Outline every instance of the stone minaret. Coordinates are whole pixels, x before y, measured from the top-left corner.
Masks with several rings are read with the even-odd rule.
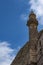
[[[30,47],[30,54],[29,52],[30,58],[30,65],[37,65],[37,45],[38,33],[37,29],[38,23],[37,18],[36,20],[36,16],[33,11],[32,11],[29,16],[29,21],[28,19],[27,25],[29,28],[29,35]]]

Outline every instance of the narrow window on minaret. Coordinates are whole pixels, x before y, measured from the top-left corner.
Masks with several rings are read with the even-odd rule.
[[[42,51],[41,40],[39,44],[40,50],[40,54],[42,54]]]

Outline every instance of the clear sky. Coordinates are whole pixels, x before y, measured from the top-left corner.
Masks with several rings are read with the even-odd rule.
[[[30,1],[32,0],[0,0],[0,64],[3,65],[10,65],[10,64],[12,60],[15,56],[18,51],[29,39],[28,40],[29,36],[28,31],[29,31],[26,25],[30,11],[32,10],[36,13],[38,21],[39,21],[38,31],[39,29],[39,31],[43,29],[43,6],[42,8],[43,4],[43,2],[42,4],[43,0],[39,1],[41,0],[36,1],[38,0],[35,1],[35,0]]]

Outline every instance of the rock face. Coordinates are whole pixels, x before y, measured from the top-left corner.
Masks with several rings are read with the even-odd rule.
[[[39,32],[38,32],[37,28],[38,24],[38,22],[36,18],[36,14],[35,16],[34,12],[31,12],[29,16],[29,20],[27,21],[27,25],[29,29],[29,42],[26,43],[20,50],[15,58],[11,64],[12,65],[43,65],[43,30]]]

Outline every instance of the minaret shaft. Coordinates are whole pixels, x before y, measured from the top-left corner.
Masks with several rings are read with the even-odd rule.
[[[38,32],[37,30],[38,22],[36,18],[36,16],[32,11],[30,15],[29,14],[29,19],[27,23],[27,24],[29,28],[29,35],[30,47],[30,51],[29,49],[30,53],[29,51],[30,57],[30,65],[35,65],[37,61],[37,44]]]

